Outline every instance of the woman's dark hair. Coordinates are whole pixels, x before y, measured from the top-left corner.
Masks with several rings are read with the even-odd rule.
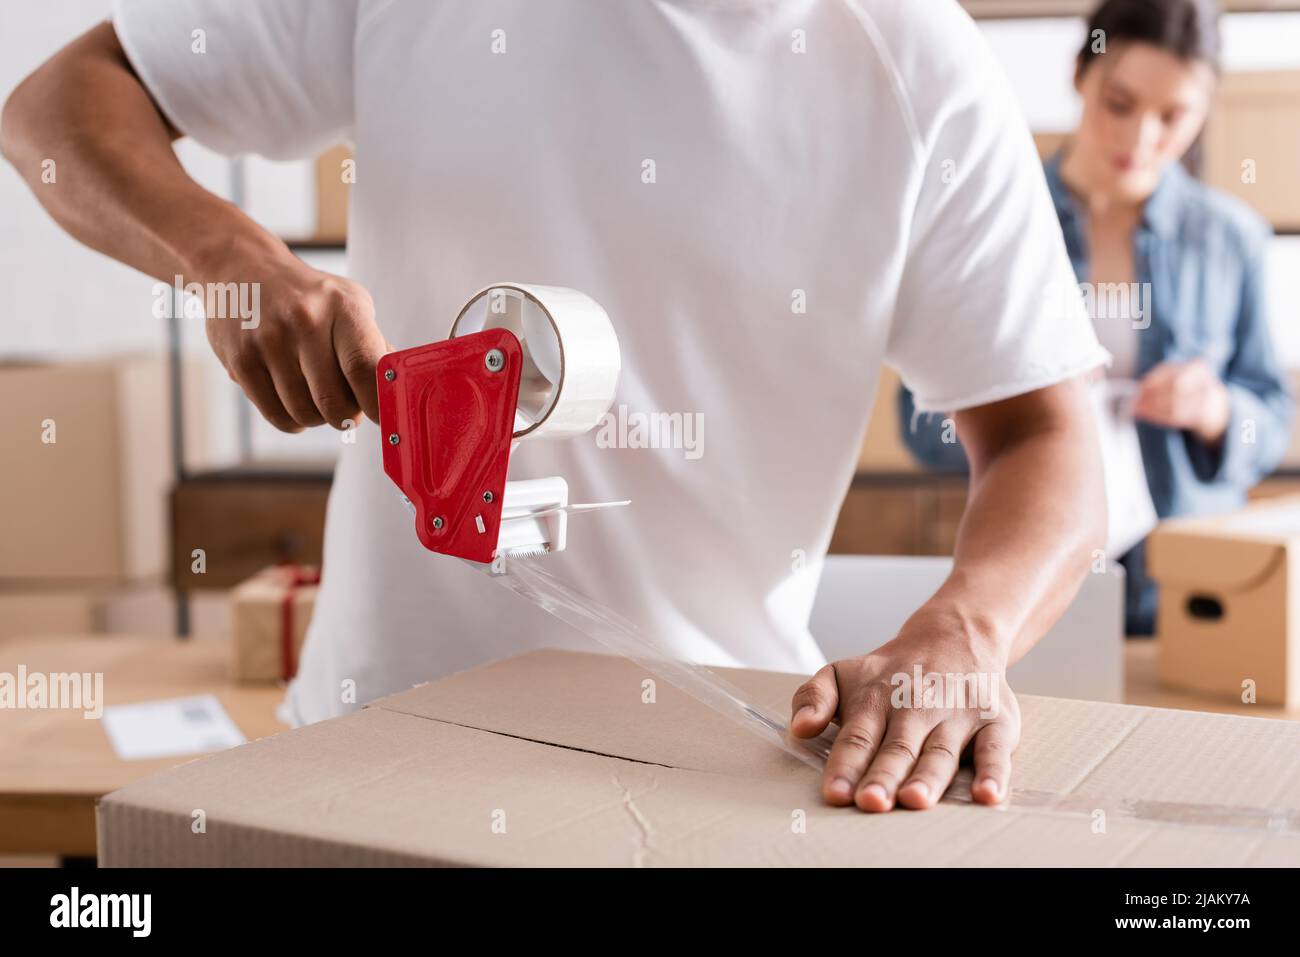
[[[1185,61],[1203,61],[1217,69],[1218,53],[1218,9],[1213,0],[1104,0],[1089,18],[1086,37],[1078,57],[1078,70],[1080,74],[1112,44],[1135,42],[1150,44]],[[1104,37],[1104,45],[1097,42]]]

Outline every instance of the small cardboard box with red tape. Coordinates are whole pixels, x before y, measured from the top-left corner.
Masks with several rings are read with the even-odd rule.
[[[234,588],[230,595],[230,615],[232,634],[232,675],[236,681],[253,683],[287,681],[294,676],[318,590],[319,570],[311,566],[278,565],[263,570]]]

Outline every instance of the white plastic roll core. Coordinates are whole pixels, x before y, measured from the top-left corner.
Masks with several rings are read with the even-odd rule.
[[[495,328],[509,329],[520,341],[524,351],[514,437],[518,439],[540,437],[562,438],[583,434],[596,426],[611,406],[616,391],[621,362],[618,340],[608,316],[602,307],[587,295],[569,288],[498,282],[481,290],[469,300],[453,323],[449,338]]]

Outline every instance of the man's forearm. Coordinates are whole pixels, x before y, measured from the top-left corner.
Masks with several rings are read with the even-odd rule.
[[[171,146],[174,135],[128,64],[110,24],[105,23],[78,38],[18,86],[6,104],[0,126],[0,146],[51,216],[79,241],[152,276],[169,280],[177,274],[203,281],[238,277],[211,276],[215,263],[229,257],[233,245],[267,256],[290,255],[284,245],[232,205],[199,186],[182,168]],[[46,182],[46,159],[54,161],[54,182]]]
[[[111,25],[104,23],[83,35],[38,69],[13,92],[0,119],[0,146],[56,221],[84,244],[166,282],[180,275],[186,284],[249,283],[258,291],[254,315],[234,321],[222,309],[204,317],[208,340],[224,368],[268,422],[289,433],[325,423],[340,429],[354,425],[362,410],[377,421],[376,362],[389,348],[376,322],[373,299],[358,282],[313,269],[295,257],[285,244],[227,202],[203,189],[184,172],[170,144],[177,137],[131,69]],[[45,181],[46,159],[55,161],[53,182]]]
[[[1105,502],[1099,454],[1082,382],[1060,387],[1054,407],[1015,428],[989,428],[987,422],[958,417],[958,426],[972,458],[971,493],[957,538],[952,574],[929,604],[959,619],[970,635],[995,644],[1011,663],[1023,656],[1061,614],[1073,598],[1096,550],[1105,546]]]
[[[823,774],[822,793],[828,803],[884,812],[898,804],[917,809],[932,807],[948,789],[958,769],[959,756],[969,751],[974,763],[973,801],[989,804],[1004,801],[1010,792],[1011,757],[1020,737],[1020,709],[1013,691],[1000,679],[1008,665],[1028,650],[1073,598],[1093,551],[1104,543],[1105,507],[1099,448],[1085,384],[1072,380],[956,414],[957,427],[971,464],[971,496],[958,534],[953,571],[937,593],[910,617],[894,638],[856,657],[831,663],[798,688],[791,702],[791,732],[804,739],[823,733],[833,720],[841,725]],[[974,700],[959,693],[897,697],[901,681],[914,674],[929,676],[975,676]]]

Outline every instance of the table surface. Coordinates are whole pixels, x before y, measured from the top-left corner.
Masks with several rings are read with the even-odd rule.
[[[65,856],[91,856],[95,853],[94,804],[99,796],[162,769],[190,760],[192,756],[127,762],[116,757],[100,721],[88,720],[77,710],[0,710],[0,854],[53,854]],[[230,643],[225,638],[204,638],[182,641],[161,637],[87,635],[18,638],[0,641],[0,671],[15,675],[20,664],[29,672],[104,672],[104,702],[109,705],[213,693],[249,741],[284,730],[274,713],[284,693],[277,685],[234,685],[229,676]]]
[[[1245,715],[1277,719],[1300,720],[1300,708],[1286,708],[1261,704],[1247,705],[1234,698],[1220,699],[1167,688],[1160,685],[1157,672],[1158,642],[1148,639],[1133,639],[1125,642],[1125,683],[1124,700],[1127,704],[1174,709]]]
[[[78,710],[0,710],[0,854],[48,854],[70,856],[95,855],[94,804],[99,796],[159,770],[191,759],[187,757],[141,761],[118,760],[99,721],[86,720]],[[249,740],[286,730],[273,715],[284,693],[276,685],[236,685],[229,679],[229,642],[221,638],[202,638],[181,642],[166,637],[96,636],[24,638],[0,641],[0,671],[14,674],[21,663],[30,672],[103,671],[105,702],[113,704],[214,693]],[[1125,701],[1130,704],[1300,720],[1300,710],[1215,700],[1160,687],[1156,670],[1157,644],[1153,641],[1128,641],[1125,648]]]

